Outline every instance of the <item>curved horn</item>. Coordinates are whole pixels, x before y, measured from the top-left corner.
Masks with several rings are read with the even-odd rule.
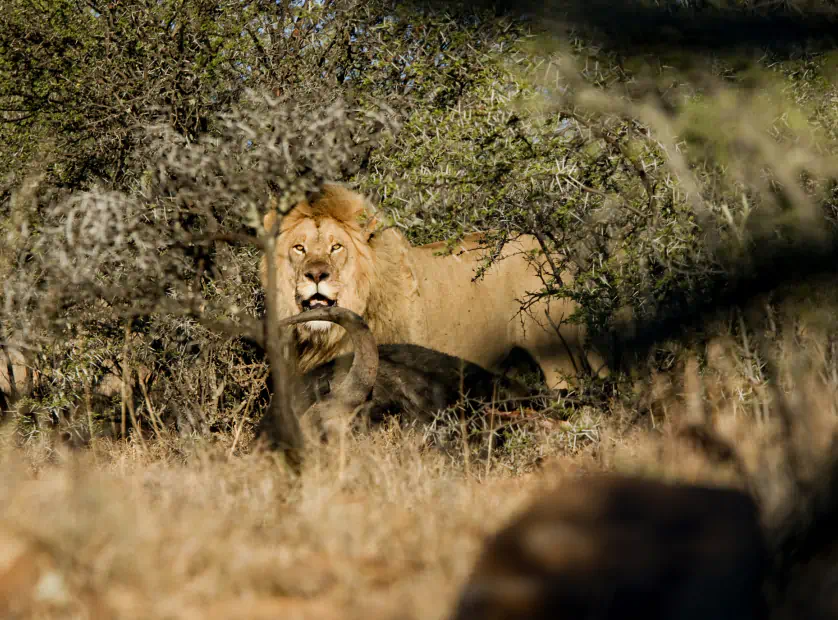
[[[354,357],[350,368],[344,380],[333,393],[336,399],[343,405],[354,408],[360,405],[366,400],[376,381],[379,359],[377,343],[370,329],[362,317],[348,309],[336,306],[332,307],[312,309],[279,321],[278,326],[285,326],[318,320],[335,323],[347,331],[354,347]]]

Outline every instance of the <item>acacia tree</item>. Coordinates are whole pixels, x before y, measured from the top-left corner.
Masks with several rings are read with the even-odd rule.
[[[32,164],[46,163],[51,182],[70,189],[85,188],[92,182],[119,190],[130,183],[142,127],[164,111],[170,128],[191,140],[210,130],[215,113],[230,110],[242,97],[245,88],[264,89],[296,99],[337,97],[372,105],[380,99],[402,114],[413,108],[454,104],[471,82],[469,59],[489,43],[514,36],[507,23],[489,19],[489,13],[461,9],[453,14],[400,9],[385,1],[330,0],[314,3],[228,0],[113,2],[82,2],[62,0],[43,6],[21,0],[11,0],[0,17],[0,140],[4,145],[0,166],[14,173],[7,191]]]

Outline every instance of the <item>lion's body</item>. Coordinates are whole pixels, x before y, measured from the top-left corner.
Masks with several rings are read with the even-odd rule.
[[[537,269],[524,254],[540,248],[536,239],[525,235],[505,245],[499,258],[478,280],[474,278],[486,255],[477,235],[468,236],[450,255],[438,255],[446,249],[443,243],[414,247],[395,228],[373,235],[358,222],[369,213],[365,198],[340,186],[327,186],[321,198],[300,204],[284,217],[276,246],[278,276],[277,308],[281,319],[299,313],[310,296],[354,310],[366,320],[379,344],[413,343],[462,358],[493,370],[517,347],[523,349],[539,364],[550,387],[560,387],[583,366],[584,328],[564,322],[576,308],[570,300],[537,301],[521,314],[521,303],[544,286]],[[351,349],[341,329],[310,328],[304,325],[297,328],[301,370],[305,372]],[[586,358],[594,368],[602,367],[599,357],[589,352]],[[318,280],[324,272],[328,277],[315,286],[312,279],[312,264]],[[267,214],[264,227],[271,228],[275,215]],[[342,246],[338,252],[330,253],[336,243]],[[263,285],[266,277],[263,257]],[[536,256],[536,266],[544,260]]]
[[[516,346],[527,351],[541,367],[549,386],[558,388],[563,382],[563,376],[574,376],[583,363],[584,331],[581,327],[564,322],[575,311],[575,304],[568,300],[538,300],[522,312],[521,307],[530,295],[544,289],[544,284],[536,267],[543,259],[536,256],[534,265],[531,256],[541,248],[533,236],[522,236],[506,244],[498,261],[491,265],[480,279],[474,280],[476,271],[483,262],[486,250],[480,247],[479,235],[472,235],[463,240],[450,256],[438,256],[446,245],[442,243],[411,248],[409,254],[417,287],[417,295],[412,308],[422,310],[415,314],[417,341],[424,346],[467,359],[488,368],[496,368]],[[405,315],[411,315],[410,309],[405,309]]]

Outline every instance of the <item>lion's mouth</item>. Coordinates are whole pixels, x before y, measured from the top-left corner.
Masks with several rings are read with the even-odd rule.
[[[332,307],[336,305],[336,300],[331,299],[319,293],[317,293],[307,299],[302,301],[301,306],[303,312],[322,307]]]

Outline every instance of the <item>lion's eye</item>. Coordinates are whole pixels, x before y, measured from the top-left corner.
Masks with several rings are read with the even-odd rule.
[[[303,245],[299,244],[295,245],[293,247],[294,250],[300,253],[305,253],[305,249]]]
[[[332,252],[335,252],[343,248],[342,244],[338,243],[337,243],[333,245],[331,249]]]

